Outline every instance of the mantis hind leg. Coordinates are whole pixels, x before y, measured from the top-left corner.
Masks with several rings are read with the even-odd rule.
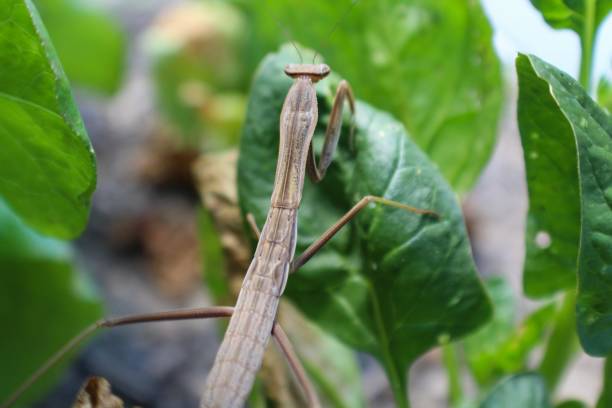
[[[148,314],[140,314],[100,320],[86,328],[70,340],[25,381],[1,404],[0,408],[9,408],[41,377],[58,363],[71,351],[100,328],[108,328],[133,324],[162,321],[170,321],[224,317],[229,317],[233,314],[234,308],[220,306],[211,307],[168,311]],[[314,388],[292,347],[288,338],[278,323],[274,323],[272,334],[289,363],[289,365],[294,372],[298,381],[302,387],[310,407],[315,408],[320,407]]]
[[[336,149],[339,138],[342,125],[343,110],[345,101],[347,102],[352,115],[355,113],[355,103],[353,93],[351,88],[347,81],[342,80],[338,86],[331,111],[329,122],[326,129],[324,143],[321,154],[319,164],[316,163],[312,142],[309,149],[306,169],[310,179],[314,182],[320,182],[324,177],[327,169],[331,163]],[[354,132],[354,124],[351,120],[351,138]]]
[[[363,209],[369,204],[373,202],[411,212],[420,215],[440,218],[439,214],[431,210],[417,208],[399,202],[376,196],[369,195],[364,197],[334,224],[325,231],[321,237],[314,242],[299,256],[292,261],[290,269],[290,273],[295,271],[302,266],[317,252],[345,225],[351,220]]]
[[[315,389],[294,350],[288,337],[280,325],[276,321],[272,330],[272,334],[277,344],[285,356],[290,366],[302,388],[309,408],[321,408]]]
[[[166,321],[207,318],[216,317],[229,317],[233,312],[233,307],[211,307],[204,308],[177,310],[156,313],[132,315],[110,319],[103,319],[96,322],[86,328],[70,340],[44,363],[9,396],[5,401],[0,404],[0,408],[9,408],[41,377],[58,363],[70,352],[100,328],[107,328],[132,324],[159,321]]]

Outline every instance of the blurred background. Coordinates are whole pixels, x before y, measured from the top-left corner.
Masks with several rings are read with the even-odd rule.
[[[359,3],[347,14],[350,2],[300,2],[268,0],[254,7],[249,1],[163,0],[91,0],[87,1],[39,0],[37,4],[69,77],[97,157],[98,181],[87,231],[74,243],[75,271],[98,296],[107,316],[218,304],[224,300],[219,284],[230,294],[240,283],[240,272],[250,257],[249,238],[242,230],[235,188],[235,162],[251,79],[261,59],[289,39],[319,51],[339,75],[359,79],[360,65],[386,67],[413,63],[409,60],[387,60],[395,45],[393,27],[386,36],[369,36],[366,48],[355,48],[351,39],[365,26]],[[441,27],[445,37],[465,35],[474,48],[483,49],[471,84],[483,106],[477,129],[488,142],[484,169],[473,169],[471,177],[454,180],[465,214],[478,269],[483,278],[502,276],[509,284],[509,296],[519,312],[511,318],[518,321],[536,306],[522,294],[521,274],[524,251],[524,222],[527,206],[523,159],[516,121],[517,84],[513,63],[517,52],[533,53],[574,76],[578,74],[580,47],[577,35],[568,30],[552,30],[528,0],[466,0],[467,7],[448,8],[450,27]],[[197,407],[201,389],[218,347],[223,327],[216,321],[184,321],[111,329],[92,338],[34,407],[61,407],[73,399],[86,377],[96,374],[109,380],[115,393],[128,403],[148,407]],[[423,356],[410,370],[411,403],[415,407],[447,407],[447,382],[438,348]],[[580,354],[559,386],[558,398],[578,398],[594,405],[601,385],[601,361]],[[360,387],[368,407],[394,406],[386,376],[373,358],[359,354]],[[612,77],[612,22],[609,18],[603,25],[594,51],[594,78]],[[380,86],[353,83],[357,96],[374,104],[396,85],[382,77]],[[421,129],[410,121],[421,113],[399,101],[388,108],[417,133]],[[278,406],[290,406],[294,386],[276,377]],[[416,27],[429,22],[409,10],[403,19],[393,19],[393,23]],[[459,80],[446,89],[452,98],[465,96]],[[441,41],[430,46],[452,54],[457,43]],[[223,283],[211,276],[218,269],[229,271]],[[474,380],[464,372],[465,388],[475,390]],[[456,149],[470,149],[469,142],[458,142]],[[436,72],[422,77],[425,82],[436,78]],[[412,81],[418,82],[423,74],[412,73]],[[403,12],[390,8],[388,17]],[[368,24],[385,25],[385,18]],[[339,21],[333,36],[328,34]]]

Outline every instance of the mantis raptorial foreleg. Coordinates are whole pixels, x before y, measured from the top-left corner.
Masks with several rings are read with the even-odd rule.
[[[331,163],[339,139],[343,116],[342,118],[344,102],[348,102],[352,116],[355,112],[355,104],[352,89],[347,81],[341,80],[335,94],[329,121],[326,129],[324,142],[319,163],[317,164],[314,154],[312,143],[310,144],[306,166],[309,177],[313,182],[319,182],[324,178],[327,169]],[[256,223],[255,218],[252,213],[247,213],[246,220],[258,241],[261,233]],[[353,131],[353,125],[351,122],[351,135]]]
[[[51,368],[57,364],[63,357],[74,349],[97,330],[103,328],[109,328],[140,323],[199,319],[225,317],[232,317],[234,307],[212,307],[167,311],[163,312],[131,315],[108,319],[102,319],[89,326],[69,341],[51,357],[18,388],[0,407],[5,408],[9,407],[34,383]],[[304,392],[309,408],[319,408],[320,404],[314,387],[307,376],[306,372],[292,346],[288,337],[278,322],[275,322],[272,329],[272,335],[286,358]]]
[[[350,86],[347,81],[342,80],[339,84],[335,95],[329,121],[326,130],[324,143],[318,165],[314,155],[312,143],[310,144],[306,166],[306,169],[310,179],[314,182],[319,182],[324,178],[327,169],[331,163],[339,139],[342,122],[342,117],[344,102],[347,101],[351,112],[351,117],[355,112],[355,106],[354,97]],[[351,123],[351,135],[353,131],[353,126]]]

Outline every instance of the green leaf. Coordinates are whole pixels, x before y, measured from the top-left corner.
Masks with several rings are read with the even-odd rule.
[[[0,201],[0,318],[5,328],[0,339],[0,401],[2,401],[38,368],[69,339],[101,316],[101,305],[80,275],[75,272],[72,266],[72,255],[69,247],[64,242],[43,237],[27,227]],[[62,368],[56,368],[34,385],[21,402],[31,400],[46,390],[58,379]]]
[[[560,403],[555,406],[557,408],[589,408],[586,404],[581,401],[575,400],[568,400]]]
[[[605,361],[602,391],[597,403],[596,408],[607,408],[612,406],[612,359],[608,356]]]
[[[598,26],[612,9],[612,0],[530,0],[533,6],[539,10],[547,23],[552,27],[558,29],[570,29],[574,31],[579,35],[583,35],[586,24],[594,24],[594,28]],[[593,16],[589,17],[587,9],[588,3],[593,3]],[[592,21],[588,21],[591,17]]]
[[[358,97],[394,115],[405,125],[417,144],[430,156],[456,191],[463,193],[472,187],[490,156],[494,144],[503,95],[499,63],[492,46],[492,31],[479,3],[474,1],[441,0],[433,2],[429,0],[344,1],[311,0],[305,8],[302,1],[270,0],[259,2],[237,1],[247,10],[255,39],[244,52],[257,62],[267,52],[273,51],[284,38],[291,38],[326,55],[329,65],[349,81]],[[300,61],[297,55],[292,62]],[[303,58],[306,63],[313,59]]]
[[[526,166],[529,197],[529,211],[527,221],[526,250],[526,259],[524,269],[524,290],[527,295],[533,297],[543,297],[564,289],[574,288],[576,281],[576,263],[580,230],[580,197],[575,143],[571,125],[560,110],[549,90],[548,83],[539,77],[532,64],[536,57],[519,56],[516,63],[519,82],[518,119]]]
[[[608,114],[612,114],[612,83],[608,78],[602,77],[599,82],[597,89],[597,98],[598,102],[601,106],[607,110]]]
[[[541,307],[528,315],[512,334],[501,346],[497,356],[497,364],[500,368],[500,371],[506,374],[514,373],[525,367],[530,352],[540,345],[548,331],[551,320],[555,317],[556,307],[555,303],[550,303]]]
[[[490,393],[480,406],[480,408],[513,408],[517,407],[526,408],[550,408],[549,396],[543,380],[536,374],[528,373],[526,374],[521,374],[510,377],[502,381],[492,389]]]
[[[501,278],[494,278],[487,281],[487,288],[495,306],[493,317],[487,324],[465,339],[464,344],[466,357],[470,368],[476,380],[482,385],[490,383],[502,375],[515,373],[525,368],[529,354],[542,340],[555,313],[555,304],[546,304],[530,314],[516,327],[514,323],[515,315],[515,303],[511,289],[506,281]]]
[[[605,355],[612,351],[612,297],[608,296],[612,288],[612,215],[612,177],[612,118],[601,109],[571,77],[534,56],[519,55],[516,62],[519,84],[518,118],[526,165],[530,204],[527,233],[527,257],[525,267],[525,289],[530,296],[543,296],[565,288],[573,288],[575,284],[576,264],[578,268],[577,320],[580,339],[586,352],[593,355]]]
[[[437,211],[441,218],[419,216],[409,212],[379,206],[369,207],[339,233],[307,264],[289,279],[286,295],[312,320],[350,346],[374,355],[386,369],[398,402],[405,403],[405,390],[406,368],[417,357],[436,345],[462,336],[480,326],[490,316],[490,305],[476,274],[461,213],[454,194],[436,168],[409,138],[402,125],[387,114],[358,101],[353,152],[349,146],[348,129],[344,129],[336,159],[325,180],[316,186],[306,182],[299,218],[298,253],[317,238],[364,195],[371,194]],[[295,58],[291,46],[285,46],[279,53],[267,56],[259,68],[253,84],[240,150],[238,174],[240,204],[244,213],[252,212],[259,224],[263,226],[272,190],[278,146],[279,114],[291,81],[283,72],[284,65]],[[334,78],[319,83],[319,125],[315,135],[316,145],[320,145],[323,127],[329,115]]]
[[[587,92],[591,92],[591,74],[593,66],[592,62],[593,54],[597,31],[602,21],[609,13],[612,9],[612,0],[529,0],[541,13],[546,22],[552,27],[558,29],[571,29],[579,35],[581,44],[581,49],[580,70],[579,75],[581,84],[586,88]]]
[[[93,7],[91,0],[33,0],[36,6],[55,46],[59,57],[69,79],[75,84],[108,94],[114,93],[120,87],[125,63],[126,40],[123,31],[113,19],[101,10]]]
[[[41,232],[63,238],[70,238],[79,234],[87,222],[91,195],[95,187],[96,178],[94,154],[81,119],[72,97],[68,83],[44,28],[34,7],[29,0],[1,0],[0,14],[0,64],[0,151],[0,194],[18,215]]]
[[[470,367],[477,381],[482,384],[492,380],[497,366],[497,355],[501,346],[512,334],[514,327],[515,312],[514,311],[515,303],[511,288],[505,280],[499,276],[486,281],[486,285],[487,291],[491,297],[494,306],[492,319],[485,325],[465,339],[464,346],[466,357]]]

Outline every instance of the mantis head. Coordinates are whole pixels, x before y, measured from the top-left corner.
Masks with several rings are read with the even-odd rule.
[[[324,78],[329,74],[331,70],[329,66],[325,64],[289,64],[285,67],[284,71],[287,75],[293,78],[302,77],[309,77],[313,83],[315,83]]]

